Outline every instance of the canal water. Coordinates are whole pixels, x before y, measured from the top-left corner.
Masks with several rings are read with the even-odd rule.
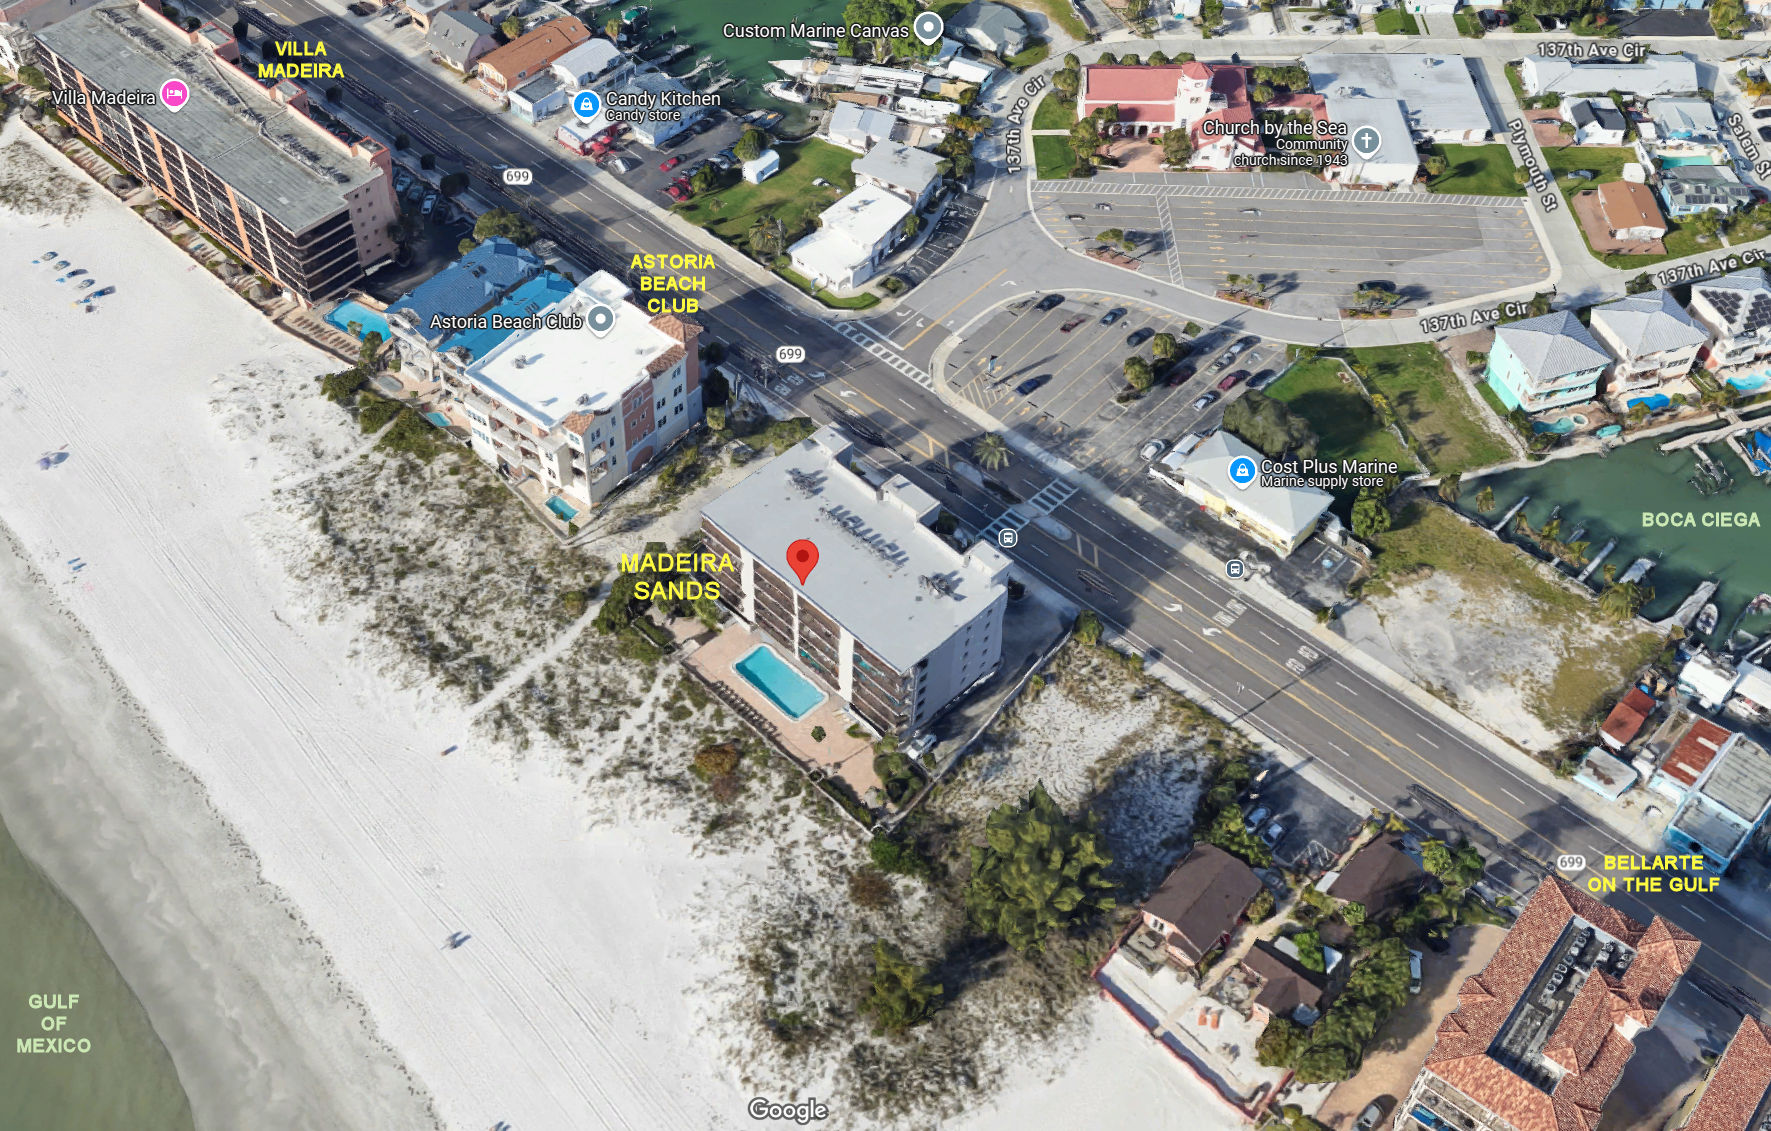
[[[1721,583],[1712,599],[1720,613],[1715,635],[1719,644],[1745,605],[1758,593],[1771,591],[1771,487],[1749,476],[1740,458],[1719,442],[1706,446],[1713,459],[1734,478],[1733,492],[1704,496],[1691,481],[1699,470],[1697,456],[1690,449],[1662,455],[1656,448],[1671,436],[1625,444],[1607,454],[1552,461],[1465,482],[1460,505],[1491,526],[1524,494],[1532,497],[1525,510],[1533,529],[1541,528],[1559,504],[1562,541],[1583,525],[1590,558],[1611,538],[1620,540],[1605,563],[1616,565],[1620,575],[1637,557],[1658,556],[1659,561],[1646,580],[1656,595],[1643,614],[1651,620],[1667,616],[1705,579]],[[1484,486],[1492,487],[1497,505],[1488,514],[1474,514],[1475,494]],[[1696,526],[1645,524],[1645,514],[1690,517]],[[1752,615],[1741,626],[1743,630],[1762,634],[1771,629],[1771,618]],[[1723,521],[1750,521],[1755,515],[1759,526],[1719,525]]]
[[[776,26],[841,23],[846,0],[749,0],[739,5],[728,0],[653,0],[641,38],[649,39],[676,29],[675,43],[686,43],[694,49],[666,67],[679,76],[689,71],[698,59],[708,55],[724,64],[724,72],[741,81],[720,90],[725,106],[762,107],[789,112],[788,122],[804,118],[804,107],[774,99],[763,92],[763,85],[785,77],[769,65],[772,59],[799,59],[811,53],[805,41],[787,38],[729,38],[722,32],[725,24]],[[599,25],[612,15],[628,10],[633,4],[625,3],[600,7],[593,17]]]

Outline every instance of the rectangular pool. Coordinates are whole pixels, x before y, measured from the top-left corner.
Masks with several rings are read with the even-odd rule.
[[[449,418],[444,414],[440,412],[426,412],[424,417],[437,427],[447,429],[450,425]]]
[[[555,496],[549,498],[546,504],[547,508],[563,521],[569,522],[575,519],[578,511],[559,497]]]
[[[799,720],[826,699],[825,694],[778,656],[769,645],[760,645],[735,663],[733,668],[747,681],[791,719]]]
[[[390,338],[389,326],[381,314],[353,300],[345,300],[324,317],[328,323],[348,333],[352,322],[357,323],[361,331],[359,338],[371,332],[378,333],[385,344]]]

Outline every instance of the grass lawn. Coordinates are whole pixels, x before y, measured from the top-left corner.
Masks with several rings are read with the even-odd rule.
[[[1074,103],[1066,102],[1053,93],[1048,93],[1036,106],[1033,113],[1031,125],[1033,129],[1068,129],[1076,120],[1076,108]]]
[[[1519,66],[1508,64],[1503,67],[1509,85],[1516,100],[1522,105],[1529,96],[1523,86]]]
[[[1012,6],[1039,11],[1067,32],[1072,38],[1085,43],[1091,40],[1089,32],[1070,5],[1069,0],[1023,0],[1018,4]],[[954,6],[955,11],[964,6],[963,2]]]
[[[1283,377],[1266,390],[1268,395],[1283,402],[1308,421],[1319,437],[1318,458],[1338,460],[1394,461],[1404,474],[1417,470],[1417,464],[1392,433],[1380,425],[1369,404],[1355,386],[1343,382],[1341,364],[1333,358],[1318,358],[1292,366]]]
[[[1454,22],[1461,36],[1473,38],[1483,38],[1486,33],[1478,17],[1472,12],[1468,10],[1460,10],[1454,14]]]
[[[810,231],[818,214],[855,186],[850,167],[856,155],[850,151],[816,139],[797,144],[777,146],[782,170],[759,185],[740,181],[717,192],[702,196],[676,209],[680,215],[731,243],[739,243],[755,218],[772,213],[784,223],[789,243]],[[824,188],[811,184],[816,177],[829,181],[832,187]]]
[[[1413,15],[1400,8],[1386,8],[1376,13],[1374,24],[1376,31],[1381,34],[1419,35],[1419,29]]]
[[[1526,189],[1514,182],[1514,166],[1507,147],[1501,144],[1475,145],[1444,144],[1436,147],[1438,152],[1448,159],[1447,173],[1427,183],[1429,191],[1435,193],[1512,196],[1523,196]]]
[[[827,306],[837,309],[866,309],[878,304],[881,299],[870,291],[847,297],[840,297],[827,290],[814,288],[809,280],[788,268],[777,267],[775,272],[804,292],[814,297]]]
[[[1021,52],[1004,60],[1006,64],[1011,70],[1019,72],[1044,61],[1051,55],[1051,44],[1042,40],[1032,44]]]
[[[1512,457],[1512,449],[1490,432],[1462,381],[1451,371],[1442,356],[1430,342],[1353,350],[1354,357],[1364,368],[1369,385],[1387,398],[1408,435],[1429,455],[1441,473],[1459,472],[1496,463]]]
[[[1067,136],[1045,135],[1032,138],[1037,178],[1042,179],[1066,179],[1075,163],[1074,154],[1070,147]]]
[[[1547,167],[1556,177],[1565,194],[1620,179],[1623,165],[1637,160],[1634,151],[1629,147],[1571,146],[1544,146],[1544,156]],[[1597,175],[1588,181],[1569,178],[1565,175],[1579,170],[1591,171]]]

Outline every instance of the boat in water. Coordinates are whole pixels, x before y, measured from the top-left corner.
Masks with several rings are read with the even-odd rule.
[[[1694,631],[1699,634],[1707,635],[1715,630],[1719,617],[1719,612],[1715,604],[1711,603],[1703,606],[1694,623]]]
[[[782,101],[803,104],[811,101],[810,90],[798,82],[783,79],[771,82],[762,87],[765,93]]]

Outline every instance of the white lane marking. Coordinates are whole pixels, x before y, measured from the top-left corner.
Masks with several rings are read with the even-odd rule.
[[[1263,637],[1276,646],[1283,646],[1282,642],[1263,630],[1259,632]]]
[[[1335,684],[1350,694],[1356,695],[1357,693],[1354,689],[1337,680]]]
[[[1705,917],[1695,911],[1687,904],[1682,910],[1682,914],[1686,915],[1692,918],[1698,919],[1700,921],[1705,921]]]
[[[1496,786],[1502,792],[1517,803],[1523,806],[1528,804],[1509,790]]]
[[[1420,741],[1424,742],[1436,749],[1440,749],[1439,744],[1428,738],[1423,735],[1419,735],[1418,737]]]

